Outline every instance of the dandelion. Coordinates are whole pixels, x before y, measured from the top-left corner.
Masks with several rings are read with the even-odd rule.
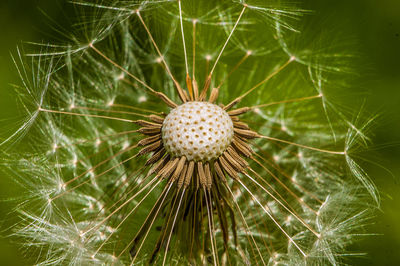
[[[368,124],[361,125],[360,115],[351,121],[329,96],[335,93],[329,79],[339,78],[346,64],[325,64],[330,55],[322,50],[313,52],[294,46],[297,36],[303,36],[296,27],[308,12],[298,7],[275,2],[245,1],[166,1],[132,1],[72,2],[82,9],[80,35],[74,35],[69,45],[47,45],[40,53],[30,54],[32,64],[16,59],[24,90],[23,101],[30,116],[1,146],[25,135],[28,128],[35,131],[30,140],[36,152],[28,155],[10,155],[6,162],[30,195],[17,209],[22,219],[15,235],[24,238],[28,247],[36,247],[39,252],[38,264],[128,264],[196,264],[237,265],[246,264],[279,265],[338,264],[350,254],[346,250],[369,219],[368,204],[372,206],[379,201],[372,183],[354,160],[356,149],[364,139]]]

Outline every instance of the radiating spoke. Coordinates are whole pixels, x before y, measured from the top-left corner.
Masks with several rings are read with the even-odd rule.
[[[187,54],[186,43],[184,33],[183,24],[182,13],[181,0],[178,0],[179,13],[181,32],[183,45],[184,57],[185,61],[186,77],[186,82],[189,94],[190,100],[192,101],[195,99],[193,91],[193,86],[189,73],[188,61]]]
[[[122,111],[106,109],[97,108],[89,107],[78,106],[74,106],[73,109],[93,111],[103,112],[119,114],[125,114],[147,118],[149,117],[148,115],[137,113],[136,112]]]
[[[127,130],[129,131],[124,131],[110,134],[98,136],[98,137],[88,139],[80,140],[66,144],[62,145],[57,145],[57,149],[65,148],[78,145],[92,142],[96,142],[96,145],[98,144],[97,142],[102,141],[102,140],[107,138],[121,136],[130,134],[135,133],[137,133],[137,130]],[[115,144],[117,145],[122,143],[126,140],[123,140],[118,142]],[[83,159],[90,158],[91,155],[84,157],[85,158]],[[81,158],[77,163],[83,160]]]
[[[175,182],[171,182],[169,186],[168,187],[167,191],[166,191],[164,196],[152,220],[140,245],[130,265],[133,265],[140,251],[143,246],[143,245],[154,222],[157,217],[160,210],[163,205],[164,202],[168,194],[170,189],[174,183]]]
[[[244,184],[240,179],[235,179],[235,181],[237,181],[250,195],[264,211],[275,224],[280,230],[293,244],[300,252],[305,258],[307,255],[305,253],[298,245],[293,239],[282,227],[279,223],[272,215],[270,212],[271,211],[266,210],[265,208],[248,188]]]
[[[121,154],[122,153],[118,153],[114,155],[101,162],[100,163],[81,174],[68,181],[63,184],[62,183],[62,187],[66,187],[67,185],[80,178],[86,174],[94,170],[103,164]],[[49,201],[52,201],[80,187],[90,182],[90,180],[87,180],[55,196],[49,199]],[[135,155],[111,167],[99,174],[94,176],[94,178],[96,178],[101,176],[130,160],[131,160],[137,156]],[[128,148],[133,148],[138,146],[136,145],[132,146]],[[121,151],[119,152],[128,152],[125,150]]]
[[[106,243],[127,219],[131,216],[142,203],[150,194],[153,190],[157,187],[158,183],[150,189],[145,195],[135,206],[121,221],[108,236],[102,243],[95,252],[92,256],[94,257],[101,249]]]
[[[93,230],[96,230],[116,213],[128,204],[144,191],[147,187],[151,186],[158,178],[159,177],[155,177],[147,184],[141,189],[126,201],[122,204],[115,210],[105,218],[98,224],[82,233],[81,235],[84,235]],[[152,188],[153,189],[158,186],[158,184],[162,182],[164,180],[160,179],[159,180]]]
[[[174,228],[176,220],[177,217],[179,212],[183,197],[185,193],[186,188],[183,188],[182,194],[180,199],[179,202],[174,218],[171,229],[169,234],[165,251],[165,254],[163,260],[163,265],[165,265],[166,260],[170,242],[171,238]]]
[[[211,70],[209,74],[210,78],[211,77],[218,63],[220,58],[224,51],[226,47],[229,42],[229,41],[241,19],[243,14],[247,7],[247,5],[244,5],[236,22],[222,48]]]
[[[196,79],[195,73],[196,61],[196,27],[197,21],[195,18],[192,22],[193,27],[192,30],[192,43],[193,41],[192,48],[193,57],[192,60],[192,85],[194,94],[194,98],[197,102],[199,96],[198,85]]]
[[[268,156],[264,151],[263,154],[264,156],[260,156],[259,154],[255,153],[255,157],[256,156],[264,162],[269,164],[271,167],[277,171],[291,182],[296,185],[299,189],[312,198],[321,204],[324,202],[320,200],[320,199],[302,186],[297,182],[291,178],[288,174],[273,161],[267,160],[263,157],[268,157]],[[270,174],[278,182],[283,184],[284,187],[284,185],[282,182],[277,176],[273,175],[271,171],[270,171],[253,157],[252,159],[254,160]],[[311,210],[315,213],[317,212],[316,211],[312,209]],[[260,148],[259,145],[258,148]]]
[[[111,103],[110,106],[113,107],[127,108],[128,109],[136,110],[144,112],[146,112],[154,114],[160,114],[160,112],[156,112],[156,111],[143,108],[141,108],[133,106],[122,104]]]
[[[285,140],[280,139],[272,137],[260,135],[257,137],[270,140],[287,144],[307,149],[325,153],[340,155],[344,155],[347,153],[344,151],[334,151],[322,149],[317,148],[309,146],[296,143]]]
[[[62,114],[76,116],[86,117],[99,118],[113,120],[125,122],[135,123],[135,120],[126,119],[115,117],[106,116],[100,115],[87,114],[70,112],[63,111],[53,110],[42,108],[40,106],[39,111],[41,112],[54,113],[58,114]]]
[[[240,65],[244,63],[249,56],[251,55],[251,51],[248,51],[239,61],[230,71],[223,79],[219,84],[217,87],[219,89],[230,76],[238,69]]]
[[[132,188],[128,191],[122,191],[123,195],[124,196],[120,198],[110,206],[107,206],[103,205],[103,207],[99,209],[99,210],[96,215],[98,218],[102,212],[106,210],[110,210],[116,206],[122,201],[138,187],[142,185],[146,180],[146,176],[138,183]],[[128,179],[129,179],[135,176],[140,176],[136,173],[141,173],[144,167],[141,167],[135,172],[129,175]],[[114,197],[118,190],[121,189],[121,186],[124,185],[124,181],[120,186],[116,188],[114,192],[110,195],[110,198]],[[85,231],[92,227],[92,226],[95,222],[95,218],[87,225],[83,231]],[[106,195],[105,193],[99,200],[99,201],[103,200]]]
[[[213,235],[214,233],[211,219],[212,213],[210,213],[210,204],[209,204],[207,195],[206,188],[203,188],[206,201],[207,209],[208,223],[209,227],[210,239],[212,250],[212,252],[214,263],[215,266],[218,265],[217,262],[217,258],[218,254],[216,252],[216,248],[214,245],[214,239]]]
[[[243,174],[246,176],[253,182],[258,186],[271,197],[272,197],[275,202],[276,202],[281,206],[288,212],[292,215],[309,230],[317,237],[321,236],[304,221],[304,220],[291,210],[284,204],[278,199],[270,192],[266,189],[260,184],[252,177],[248,174],[244,172]],[[253,173],[257,174],[255,171],[250,168],[249,168]]]
[[[208,89],[211,83],[211,81],[212,75],[225,49],[231,38],[231,37],[236,29],[236,28],[240,21],[245,10],[246,10],[247,6],[248,5],[244,4],[239,16],[225,42],[219,54],[218,55],[216,60],[211,70],[206,79],[204,87],[200,95],[200,100],[201,100],[205,99],[207,92]]]
[[[132,244],[135,240],[139,233],[144,227],[151,214],[158,205],[159,201],[163,198],[164,193],[168,190],[169,191],[170,186],[167,184],[164,188],[162,192],[160,194],[154,205],[153,205],[144,222],[143,222],[141,227],[134,238],[129,242],[123,250],[119,253],[118,258],[124,253],[127,251],[127,250]],[[157,176],[156,178],[158,178]]]
[[[253,91],[259,87],[264,84],[275,76],[288,66],[289,64],[295,60],[294,56],[293,58],[292,56],[290,59],[276,70],[266,77],[265,79],[258,83],[250,89],[226,105],[224,109],[226,109],[226,110],[230,108],[239,102],[245,97]]]
[[[66,186],[72,183],[73,182],[86,174],[95,170],[101,166],[115,158],[120,155],[133,149],[137,147],[137,145],[132,145],[118,152],[104,160],[92,167],[85,171],[81,174],[69,180],[62,185]]]
[[[138,82],[141,84],[151,92],[156,94],[156,91],[145,83],[145,82],[141,80],[137,77],[132,74],[124,68],[112,60],[104,54],[99,50],[91,43],[89,46],[91,48],[98,54],[110,63]]]
[[[238,211],[242,221],[245,227],[247,237],[249,237],[250,235],[251,240],[254,244],[260,257],[262,262],[263,262],[263,265],[266,265],[261,252],[252,234],[250,233],[251,231],[241,210],[240,207],[235,198],[235,196],[232,191],[228,184],[225,184],[226,189],[227,188],[231,195],[233,201]],[[254,251],[253,252],[254,254]],[[254,255],[255,257],[255,254]]]
[[[279,101],[263,104],[257,105],[250,107],[252,109],[268,107],[274,105],[287,103],[300,102],[305,100],[309,100],[313,99],[322,98],[323,95],[322,94],[318,94],[318,95],[303,97],[292,99],[285,100]]]
[[[152,35],[146,24],[143,19],[139,11],[139,9],[136,13],[143,26],[149,37],[159,56],[161,61],[162,61],[168,74],[174,83],[178,92],[179,96],[183,102],[186,102],[187,100],[183,91],[183,90],[175,78],[170,70],[168,65],[165,60],[164,57],[161,52]]]
[[[296,201],[306,207],[313,212],[315,213],[317,212],[313,209],[296,195],[291,189],[287,186],[273,173],[260,162],[256,159],[253,157],[250,158],[254,161],[266,171],[269,175],[273,177],[276,182],[280,185],[290,194],[296,199]],[[249,168],[249,170],[256,174],[260,179],[278,194],[281,199],[285,202],[287,201],[278,193],[273,188],[269,183],[256,172],[253,169]]]
[[[181,0],[178,0],[179,13],[180,23],[182,39],[184,51],[185,65],[186,72],[187,74],[189,73],[188,64],[187,55],[185,39],[183,26],[182,15]]]

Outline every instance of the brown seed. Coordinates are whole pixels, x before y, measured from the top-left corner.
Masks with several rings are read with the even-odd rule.
[[[212,185],[212,177],[209,163],[205,163],[204,166],[205,175],[206,179],[206,187],[209,189],[211,189]]]
[[[143,134],[146,135],[151,135],[160,134],[161,132],[161,127],[143,127],[139,129],[138,132]]]
[[[162,148],[158,151],[153,154],[151,158],[150,158],[146,161],[145,165],[149,165],[154,163],[158,161],[158,160],[163,157],[166,152],[165,148],[164,147]]]
[[[150,169],[147,175],[148,176],[149,176],[154,173],[158,173],[170,159],[170,155],[168,154],[163,158],[162,158],[158,163],[153,166],[154,167]]]
[[[234,169],[235,170],[238,172],[242,172],[244,170],[242,166],[231,156],[230,155],[226,150],[223,154],[223,156],[226,160]]]
[[[199,178],[200,184],[203,186],[201,187],[206,187],[207,183],[207,182],[204,170],[203,163],[201,162],[197,162],[197,170]]]
[[[170,160],[163,168],[158,175],[159,176],[164,179],[170,177],[172,173],[175,169],[177,164],[178,164],[180,158],[175,158],[174,160]]]
[[[240,136],[241,136],[248,139],[258,138],[259,136],[259,134],[251,130],[247,130],[236,128],[234,128],[234,132]]]
[[[158,123],[154,123],[149,121],[143,120],[138,120],[136,121],[135,122],[135,123],[141,126],[146,127],[158,127],[156,128],[160,127],[161,129],[162,125],[163,124]]]
[[[149,116],[150,120],[152,120],[154,122],[161,124],[162,124],[164,120],[165,119],[161,117],[156,115],[151,115]]]
[[[188,164],[186,163],[185,163],[183,168],[178,179],[178,189],[180,189],[183,185],[185,180],[186,174],[188,168]],[[186,186],[185,187],[186,189]]]
[[[176,108],[178,105],[170,99],[163,93],[159,92],[155,92],[157,96],[163,100],[168,106],[172,108]]]
[[[195,161],[190,161],[188,167],[186,174],[185,180],[184,183],[185,187],[189,186],[190,182],[191,181],[194,170],[195,163],[193,162]]]
[[[211,103],[214,103],[218,97],[219,91],[219,89],[217,88],[213,88],[212,90],[208,101]]]
[[[250,157],[252,154],[253,153],[249,146],[245,143],[235,136],[234,135],[234,140],[232,141],[232,145],[237,151],[241,153],[246,157]]]
[[[199,100],[202,101],[204,100],[207,94],[207,92],[210,86],[211,82],[211,76],[208,76],[205,83],[204,87],[200,95]]]
[[[240,121],[238,120],[240,119],[236,116],[230,116],[231,120],[234,122]]]
[[[243,98],[239,97],[235,99],[230,103],[224,107],[224,110],[228,110],[241,101],[241,99]]]
[[[186,158],[187,157],[183,156],[179,159],[179,161],[174,172],[172,176],[172,181],[174,181],[180,176],[182,171],[185,164]]]
[[[220,156],[222,157],[218,157],[220,158],[218,159],[222,167],[228,174],[230,176],[235,179],[239,178],[237,173],[232,167],[224,158],[224,157]]]
[[[162,135],[158,134],[147,138],[145,138],[143,139],[138,142],[138,146],[145,146],[150,144],[160,139]]]
[[[237,128],[244,129],[248,130],[249,128],[249,127],[246,123],[239,121],[237,122],[233,122],[233,126]]]
[[[162,147],[162,141],[160,140],[156,142],[141,149],[138,153],[138,155],[143,155],[150,152],[154,151],[161,147]]]
[[[232,116],[237,116],[245,113],[249,111],[250,110],[252,110],[248,107],[243,107],[241,108],[235,109],[228,112],[229,115]]]
[[[237,153],[233,147],[229,146],[226,151],[244,168],[247,168],[248,167],[248,163]]]
[[[226,183],[227,181],[224,173],[223,172],[223,171],[218,161],[216,160],[214,164],[214,169],[217,175],[222,181],[222,182]]]

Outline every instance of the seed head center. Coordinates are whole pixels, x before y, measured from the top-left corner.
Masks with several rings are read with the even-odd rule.
[[[214,104],[207,102],[186,102],[171,111],[164,120],[162,128],[162,136],[164,147],[172,156],[177,157],[185,156],[187,160],[202,161],[211,161],[219,157],[231,143],[234,133],[232,120],[225,110]]]

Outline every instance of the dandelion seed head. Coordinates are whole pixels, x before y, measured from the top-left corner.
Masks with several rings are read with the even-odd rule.
[[[219,157],[231,143],[233,136],[233,123],[226,111],[214,104],[203,102],[187,102],[172,110],[165,119],[163,123],[162,136],[165,147],[170,154],[175,157],[185,156],[189,161],[193,160],[198,161],[210,161]]]

